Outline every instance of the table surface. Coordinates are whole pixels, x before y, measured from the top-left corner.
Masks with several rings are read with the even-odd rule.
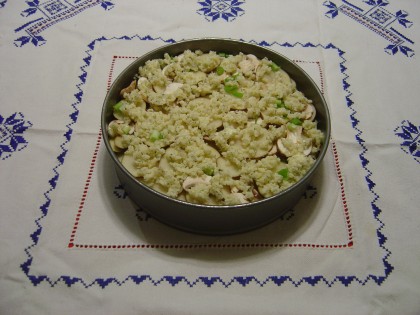
[[[420,6],[416,1],[376,0],[293,1],[211,0],[186,1],[46,0],[20,1],[0,0],[0,314],[352,314],[420,314],[420,219],[419,215],[420,141],[420,64],[417,56],[419,49]],[[328,104],[332,121],[331,143],[322,165],[297,205],[272,224],[251,232],[229,236],[201,236],[179,231],[162,224],[131,202],[119,183],[103,144],[100,129],[100,111],[107,91],[118,74],[134,60],[150,50],[186,39],[202,37],[230,38],[263,46],[281,53],[294,61],[308,73],[320,88]]]

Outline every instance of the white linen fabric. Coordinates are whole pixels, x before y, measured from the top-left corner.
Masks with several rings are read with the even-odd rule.
[[[410,1],[234,1],[124,1],[62,0],[15,2],[2,0],[0,4],[0,198],[0,314],[7,314],[115,314],[416,314],[420,311],[419,254],[418,182],[420,166],[420,113],[418,109],[419,63],[416,56],[419,18],[418,5]],[[278,51],[293,60],[311,76],[323,93],[328,103],[332,121],[332,136],[329,150],[319,170],[298,205],[277,221],[258,230],[231,236],[210,237],[181,232],[156,221],[131,202],[119,183],[101,139],[100,112],[107,90],[117,75],[137,57],[155,48],[185,39],[200,37],[220,37],[238,39]]]

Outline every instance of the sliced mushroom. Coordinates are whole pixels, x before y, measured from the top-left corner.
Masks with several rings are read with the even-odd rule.
[[[231,190],[231,194],[237,198],[241,204],[246,203],[250,202],[246,199],[245,195],[244,195],[240,192],[239,191],[237,187],[232,187]]]
[[[209,195],[205,200],[198,200],[193,197],[190,193],[185,193],[184,197],[187,202],[204,204],[209,205],[215,205],[219,204],[218,199],[213,196]]]
[[[280,152],[284,155],[288,157],[291,156],[291,152],[283,145],[283,140],[282,142],[283,138],[282,140],[281,138],[277,140],[277,146]]]
[[[171,148],[167,148],[159,163],[159,167],[164,171],[174,170],[173,169],[168,160],[170,155],[177,154],[178,154],[177,150],[174,150],[176,149],[169,147]]]
[[[118,152],[117,153],[122,151],[123,150],[115,145],[115,141],[114,139],[110,139],[109,141],[111,148],[114,152]]]
[[[260,65],[260,61],[255,55],[249,54],[248,53],[247,58],[253,63],[254,67],[255,68],[256,68]]]
[[[301,136],[302,131],[302,127],[301,126],[297,126],[293,131],[288,130],[287,133],[286,139],[290,141],[294,144],[298,144],[298,140]],[[277,146],[280,152],[284,155],[288,157],[292,155],[292,152],[284,146],[283,140],[285,139],[281,138],[277,140]]]
[[[137,177],[137,169],[135,166],[135,160],[133,156],[132,155],[124,154],[121,161],[122,165],[134,176]]]
[[[303,151],[303,154],[307,156],[312,152],[312,146],[310,143],[310,146]]]
[[[152,85],[153,91],[156,93],[162,93],[164,92],[166,88],[159,85]]]
[[[246,59],[243,60],[238,64],[240,69],[245,73],[248,72],[252,71],[254,68],[251,61],[250,61]]]
[[[184,85],[182,83],[178,83],[174,82],[175,83],[170,83],[163,92],[163,94],[167,95],[170,94],[174,93],[176,91]]]
[[[246,72],[253,71],[259,66],[260,62],[257,57],[251,54],[249,54],[244,57],[246,58],[241,61],[240,61],[238,65],[242,72]]]
[[[238,193],[239,191],[240,190],[236,187],[232,187],[230,191],[231,191],[232,195],[234,193]]]
[[[213,177],[205,175],[207,176],[203,177],[201,177],[195,178],[191,177],[187,177],[184,181],[182,185],[183,189],[187,191],[188,190],[194,186],[201,183],[206,184],[210,183],[210,182],[212,178]]]
[[[126,142],[125,144],[124,140],[122,136],[118,136],[114,138],[114,143],[116,147],[122,149],[126,149],[127,147]]]
[[[306,108],[302,113],[305,115],[304,117],[306,120],[313,121],[316,115],[316,111],[314,106],[312,104],[308,104]]]
[[[302,134],[302,128],[301,126],[297,126],[293,131],[288,130],[287,133],[286,139],[294,144],[299,144],[297,143],[303,141]],[[280,152],[284,155],[288,157],[292,156],[293,155],[290,151],[290,150],[286,148],[283,141],[285,139],[281,138],[277,140],[277,146]],[[304,149],[302,153],[305,155],[309,155],[311,153],[312,149],[312,145],[310,143],[308,147]]]
[[[139,88],[144,84],[148,83],[149,82],[147,78],[143,77],[140,77],[138,80],[137,84],[137,88],[141,89]]]
[[[168,171],[173,169],[171,165],[169,164],[168,160],[164,157],[162,157],[159,163],[159,167],[164,171]]]
[[[240,203],[240,204],[244,204],[249,202],[243,194],[239,192],[231,194],[233,195],[237,198]]]
[[[234,165],[233,163],[226,159],[222,157],[219,157],[216,161],[218,168],[224,173],[231,177],[235,177],[240,176],[241,172],[241,169]]]
[[[273,145],[271,149],[268,153],[268,155],[275,155],[278,151],[277,145]]]
[[[185,192],[182,192],[182,193],[178,195],[177,199],[183,201],[187,201]]]
[[[218,159],[221,155],[219,151],[215,148],[210,145],[206,144],[206,147],[209,153],[211,153],[208,155],[212,158]]]
[[[166,76],[167,76],[167,71],[169,66],[171,66],[171,64],[169,64],[165,66],[162,70],[162,74]]]
[[[215,130],[221,127],[222,127],[223,123],[223,121],[219,119],[215,120],[214,120],[208,124],[207,128],[211,130]]]
[[[253,188],[252,191],[254,198],[259,199],[261,199],[261,195],[260,194],[256,188]]]
[[[120,95],[123,96],[127,93],[129,93],[135,89],[136,87],[136,82],[135,80],[131,82],[129,86],[121,90]]]
[[[124,123],[124,121],[118,119],[110,122],[108,126],[108,132],[109,136],[114,137],[117,135],[114,131],[116,130],[114,129],[119,127],[117,126],[120,125]]]

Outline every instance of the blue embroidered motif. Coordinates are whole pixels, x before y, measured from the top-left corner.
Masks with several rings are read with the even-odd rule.
[[[240,1],[238,0],[206,0],[204,1],[198,1],[198,4],[203,7],[196,11],[199,14],[205,17],[207,21],[213,22],[218,19],[221,18],[228,22],[234,21],[237,17],[242,16],[245,12],[241,7],[245,2],[245,0]]]
[[[317,194],[317,188],[314,186],[310,184],[309,184],[303,194],[302,198],[305,199],[313,199]],[[279,217],[279,220],[282,220],[287,221],[291,219],[295,216],[295,209],[293,208],[287,211]]]
[[[4,7],[5,7],[5,6],[7,2],[7,0],[4,0],[0,1],[0,9]]]
[[[356,21],[384,38],[392,44],[385,46],[384,51],[390,55],[394,55],[400,52],[406,56],[411,58],[415,54],[414,50],[407,46],[407,45],[415,43],[413,41],[402,34],[392,26],[396,22],[406,29],[411,27],[413,23],[407,19],[408,14],[406,11],[400,10],[394,14],[386,10],[385,7],[389,5],[389,2],[385,0],[367,0],[363,2],[371,7],[364,9],[346,0],[342,0],[343,3],[340,7],[331,1],[326,1],[322,4],[329,9],[324,15],[334,20],[340,12]]]
[[[305,192],[304,193],[303,198],[306,199],[312,199],[316,196],[317,192],[317,188],[309,184]]]
[[[62,21],[77,15],[87,9],[99,4],[106,10],[112,9],[114,5],[112,1],[102,0],[73,0],[73,2],[69,0],[49,0],[40,2],[40,0],[29,0],[25,2],[29,7],[21,12],[21,16],[28,17],[38,13],[39,17],[34,20],[30,21],[15,29],[16,33],[23,31],[27,34],[16,39],[14,43],[16,47],[21,47],[31,42],[34,46],[40,46],[46,43],[46,40],[39,34],[48,28]]]
[[[141,37],[137,35],[131,37],[127,36],[106,38],[102,36],[88,44],[87,56],[83,58],[83,64],[80,68],[83,74],[79,76],[81,82],[76,85],[75,101],[71,106],[74,111],[69,115],[70,121],[66,126],[67,130],[64,134],[64,140],[61,146],[61,152],[57,158],[58,164],[53,167],[54,176],[49,181],[49,188],[44,194],[45,202],[40,206],[41,214],[35,221],[36,227],[34,232],[30,236],[32,243],[24,249],[27,259],[19,266],[31,283],[36,286],[44,282],[53,287],[63,283],[69,287],[78,284],[85,288],[89,288],[96,285],[103,289],[113,284],[119,286],[129,283],[137,284],[148,283],[153,285],[168,284],[175,286],[181,283],[189,287],[193,287],[199,284],[209,287],[219,285],[228,288],[236,284],[244,286],[255,285],[259,288],[269,284],[280,286],[288,282],[297,288],[305,284],[312,286],[324,285],[328,287],[338,284],[348,287],[352,283],[364,286],[370,282],[380,285],[387,279],[394,269],[389,260],[391,253],[386,246],[387,237],[382,233],[385,225],[380,217],[381,211],[377,203],[380,196],[374,191],[375,183],[370,178],[372,174],[368,167],[369,162],[366,157],[367,148],[362,137],[362,132],[358,127],[359,122],[355,117],[357,112],[351,99],[350,85],[347,80],[345,52],[331,43],[326,45],[307,43],[281,43],[275,42],[269,43],[265,41],[258,42],[249,41],[261,46],[302,47],[319,47],[323,49],[336,51],[341,61],[339,67],[343,76],[342,83],[345,94],[346,104],[351,113],[350,118],[352,126],[356,133],[355,137],[362,150],[359,156],[365,175],[367,186],[373,197],[371,204],[373,212],[373,217],[379,225],[377,229],[378,245],[385,253],[382,258],[383,268],[383,274],[376,275],[368,273],[365,277],[350,275],[338,275],[330,279],[322,275],[314,275],[295,279],[286,275],[274,275],[261,279],[251,276],[236,276],[226,280],[218,276],[201,276],[194,279],[189,279],[184,276],[164,276],[157,280],[148,274],[138,275],[128,275],[120,279],[113,277],[100,278],[87,282],[82,278],[62,275],[57,278],[51,276],[31,274],[31,268],[34,258],[30,250],[39,245],[39,237],[42,232],[42,220],[47,216],[51,201],[51,193],[55,189],[59,176],[59,169],[63,165],[73,130],[73,125],[77,122],[78,112],[78,107],[81,103],[84,93],[82,89],[87,77],[87,69],[90,65],[93,51],[104,41],[117,40],[148,40],[161,41],[165,43],[174,43],[174,39],[153,38],[149,36]]]
[[[117,185],[114,189],[113,194],[119,199],[125,199],[127,198],[127,194],[122,185],[120,184],[121,185]]]
[[[142,222],[147,221],[152,218],[149,214],[142,209],[140,208],[139,207],[136,211],[136,216],[140,222],[141,220]]]
[[[1,114],[0,117],[0,159],[4,160],[10,157],[14,152],[19,151],[25,148],[29,143],[24,139],[23,134],[26,130],[32,126],[31,122],[25,120],[22,113],[14,113],[14,114],[5,119]]]
[[[413,156],[414,159],[420,164],[420,125],[416,126],[408,120],[403,120],[401,126],[397,127],[394,131],[396,136],[400,137],[404,140],[400,145],[402,150],[406,153]]]

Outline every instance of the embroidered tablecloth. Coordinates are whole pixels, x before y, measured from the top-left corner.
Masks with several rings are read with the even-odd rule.
[[[212,0],[184,1],[47,0],[20,1],[0,0],[0,314],[420,314],[420,237],[419,194],[420,156],[419,63],[417,58],[420,17],[420,7],[415,1],[375,0],[292,1]],[[326,98],[332,118],[332,138],[325,159],[298,204],[276,221],[260,229],[238,235],[210,237],[182,232],[161,224],[130,201],[117,179],[101,138],[100,113],[104,97],[116,76],[136,58],[157,47],[187,39],[200,37],[219,37],[236,39],[273,49],[292,59],[312,77]]]

